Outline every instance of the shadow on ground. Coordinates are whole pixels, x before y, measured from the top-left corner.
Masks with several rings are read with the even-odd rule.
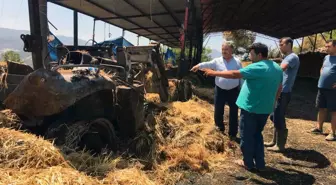
[[[280,170],[274,168],[268,167],[265,172],[261,172],[255,175],[268,180],[273,181],[273,183],[267,183],[262,181],[255,178],[250,179],[251,182],[258,184],[266,185],[267,184],[274,184],[293,185],[303,184],[306,185],[310,185],[314,184],[316,180],[312,175],[296,170],[292,169],[288,169]]]
[[[305,162],[301,164],[297,163],[280,162],[280,164],[296,166],[300,167],[313,168],[320,168],[320,169],[329,167],[331,163],[328,158],[319,152],[318,152],[314,150],[300,150],[291,148],[287,148],[285,152],[283,152],[283,155],[295,161],[298,161]]]

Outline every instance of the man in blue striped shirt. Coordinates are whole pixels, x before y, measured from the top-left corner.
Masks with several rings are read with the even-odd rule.
[[[240,87],[243,81],[239,79],[229,79],[221,77],[215,77],[215,93],[214,97],[215,111],[214,115],[215,123],[218,129],[224,133],[225,128],[223,123],[224,109],[226,103],[230,106],[229,118],[229,135],[231,139],[235,140],[238,130],[238,107],[235,103],[239,94]],[[229,42],[225,42],[222,46],[222,56],[214,59],[212,61],[200,63],[192,68],[191,71],[195,72],[199,70],[206,69],[212,69],[216,71],[238,70],[242,68],[241,62],[232,55],[234,48],[233,44]]]

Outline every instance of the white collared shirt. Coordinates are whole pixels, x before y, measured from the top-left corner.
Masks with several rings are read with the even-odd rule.
[[[242,67],[240,60],[234,57],[233,57],[228,61],[226,61],[223,57],[219,57],[207,62],[203,62],[199,64],[199,69],[203,69],[207,68],[212,69],[216,71],[220,71],[237,70],[241,69]],[[241,79],[229,79],[221,77],[216,77],[215,80],[215,84],[222,89],[227,90],[233,89],[234,88],[240,85],[241,87],[243,83],[243,80]]]

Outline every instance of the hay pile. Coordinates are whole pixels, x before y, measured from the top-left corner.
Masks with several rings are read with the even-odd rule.
[[[160,103],[161,101],[159,94],[155,93],[146,93],[145,96],[146,101],[156,103]]]
[[[124,169],[112,172],[108,174],[106,178],[102,180],[102,184],[106,184],[110,185],[114,184],[115,185],[153,185],[158,184],[149,179],[147,175],[142,171],[135,167],[132,168]]]
[[[0,128],[7,128],[20,129],[22,125],[20,118],[10,110],[8,109],[0,111]]]
[[[17,131],[5,128],[0,128],[0,162],[0,168],[6,168],[27,169],[34,168],[39,169],[43,169],[54,166],[68,166],[65,160],[58,150],[49,142],[33,135],[24,133]]]
[[[173,184],[182,177],[181,171],[185,170],[189,170],[204,173],[210,171],[212,166],[226,158],[224,151],[224,136],[216,130],[215,131],[213,116],[213,107],[206,102],[194,97],[192,99],[186,102],[173,102],[167,111],[157,116],[157,136],[159,144],[157,153],[158,153],[159,166],[155,174],[156,177],[161,184]],[[166,175],[170,173],[169,178],[168,180]]]
[[[0,172],[0,182],[1,184],[30,185],[96,185],[100,182],[96,179],[85,175],[73,169],[58,166],[45,169],[34,169],[36,170],[29,169],[25,170],[1,169]]]
[[[224,151],[224,136],[214,129],[213,110],[213,106],[193,96],[192,99],[186,102],[174,102],[169,105],[167,110],[153,117],[155,123],[147,126],[151,127],[150,131],[153,138],[151,146],[147,146],[148,151],[153,151],[151,158],[155,160],[147,162],[153,164],[149,167],[144,163],[144,159],[131,158],[126,154],[106,154],[98,156],[91,156],[87,151],[75,152],[68,154],[64,154],[49,142],[33,135],[5,128],[0,128],[0,184],[97,184],[102,184],[106,185],[113,184],[137,184],[141,185],[162,184],[175,184],[184,177],[185,171],[192,171],[202,173],[210,172],[214,166],[226,158],[226,154]],[[140,132],[144,135],[149,134]]]

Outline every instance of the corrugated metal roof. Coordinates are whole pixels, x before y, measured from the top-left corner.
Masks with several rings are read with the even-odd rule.
[[[48,1],[70,9],[76,10],[79,12],[93,17],[132,32],[139,35],[172,47],[179,46],[180,28],[184,22],[185,0],[48,0]],[[198,11],[200,11],[200,0],[194,0]]]

